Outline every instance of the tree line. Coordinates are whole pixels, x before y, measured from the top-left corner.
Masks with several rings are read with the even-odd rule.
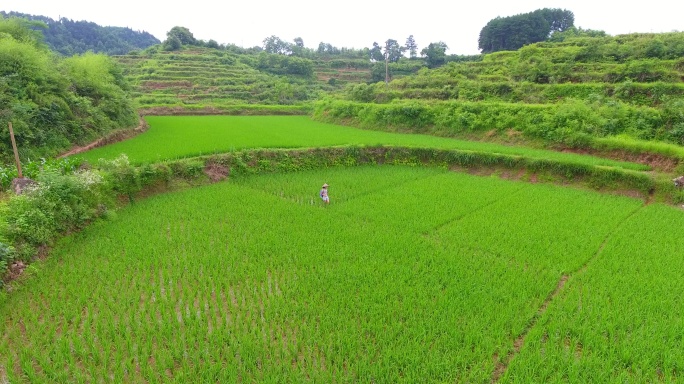
[[[125,54],[132,50],[143,49],[161,43],[158,39],[146,31],[135,31],[129,28],[108,26],[104,27],[92,22],[84,21],[75,21],[64,17],[57,20],[43,16],[38,16],[14,12],[5,13],[3,10],[0,14],[7,18],[12,17],[18,17],[36,22],[29,25],[31,29],[42,32],[46,44],[53,50],[67,56],[85,53],[89,51],[111,55]]]
[[[554,32],[562,32],[574,26],[574,15],[570,10],[544,8],[532,12],[505,17],[498,17],[489,21],[481,30],[478,42],[480,50],[484,53],[490,53],[505,50],[516,50],[526,45],[547,40]]]
[[[161,44],[161,49],[167,51],[176,51],[185,46],[200,46],[226,50],[239,54],[253,54],[262,52],[314,59],[325,57],[338,56],[349,58],[365,58],[374,63],[386,62],[395,63],[404,58],[411,60],[422,60],[428,68],[436,68],[450,61],[462,61],[466,55],[447,55],[448,45],[442,41],[431,42],[420,51],[413,35],[409,36],[403,45],[394,39],[387,39],[382,45],[375,41],[369,48],[339,48],[321,41],[316,48],[306,48],[301,37],[296,37],[291,43],[273,35],[265,38],[262,45],[248,48],[239,47],[233,44],[220,44],[215,40],[211,39],[207,41],[196,39],[186,27],[178,26],[172,28],[167,34],[167,39],[161,42],[151,34],[120,27],[102,27],[94,23],[85,21],[75,21],[65,18],[57,20],[42,16],[37,16],[13,12],[8,13],[0,12],[0,14],[20,17],[39,22],[30,27],[35,30],[40,30],[44,36],[44,40],[50,48],[67,56],[84,53],[88,51],[113,55],[121,55],[132,51],[141,50]],[[481,53],[488,53],[504,50],[515,50],[525,45],[550,39],[555,35],[574,28],[574,14],[569,10],[544,8],[528,13],[492,19],[481,30],[478,42]]]

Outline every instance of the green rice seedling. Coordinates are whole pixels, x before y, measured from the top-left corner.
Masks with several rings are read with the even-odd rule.
[[[78,158],[94,164],[101,158],[114,159],[124,152],[133,164],[137,164],[241,150],[257,148],[300,148],[357,145],[387,145],[447,149],[458,149],[543,159],[553,159],[563,162],[607,166],[638,170],[644,170],[649,168],[639,164],[617,161],[590,156],[480,142],[475,142],[424,135],[380,132],[317,122],[305,116],[147,116],[150,127],[148,131],[134,138],[79,154]]]
[[[520,354],[512,362],[505,381],[518,382],[541,381],[547,382],[570,381],[574,382],[591,381],[612,382],[623,381],[646,382],[677,382],[680,376],[684,357],[680,347],[684,326],[682,315],[684,311],[681,294],[683,288],[681,248],[684,242],[677,230],[684,222],[681,210],[657,203],[643,208],[628,218],[606,238],[605,243],[592,261],[587,266],[571,276],[564,290],[552,303],[538,325],[532,329]]]
[[[124,208],[111,221],[101,221],[60,241],[33,276],[15,287],[0,306],[0,368],[12,383],[59,381],[163,382],[176,381],[454,382],[489,382],[500,363],[514,351],[515,340],[529,331],[526,341],[559,310],[552,304],[542,317],[537,312],[564,275],[581,276],[585,267],[592,271],[607,254],[632,255],[616,245],[639,237],[647,247],[663,235],[627,224],[644,212],[641,201],[570,189],[471,176],[436,168],[382,165],[242,177],[195,189],[155,196]],[[624,360],[652,347],[661,357],[671,352],[654,344],[633,350],[627,343],[616,352]],[[536,376],[524,371],[521,377],[554,378],[572,369],[558,362]],[[330,184],[332,203],[324,207],[315,198],[322,182]],[[596,329],[621,332],[632,323],[613,318]],[[513,359],[502,379],[518,378],[515,367],[525,350]],[[597,300],[590,302],[597,314],[611,309],[610,302]],[[664,260],[676,260],[673,248],[663,248]],[[657,275],[643,274],[643,284],[658,282]],[[606,264],[606,278],[622,270]],[[657,370],[644,360],[634,367]],[[670,289],[681,283],[672,272]],[[590,279],[586,289],[602,283]],[[671,296],[665,303],[677,303]]]

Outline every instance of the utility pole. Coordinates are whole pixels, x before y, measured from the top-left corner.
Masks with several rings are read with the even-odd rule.
[[[390,51],[389,46],[389,40],[385,41],[385,46],[384,53],[386,74],[385,78],[386,86],[388,85],[389,81],[389,74],[388,67]]]
[[[385,55],[385,64],[386,74],[385,79],[386,85],[388,85],[389,79],[388,64],[388,60],[389,54],[386,50]]]
[[[19,158],[18,151],[14,135],[12,124],[13,123],[9,122],[9,129],[11,140],[12,145],[14,153],[16,166],[18,171],[18,176],[19,178],[23,178],[21,166]]]

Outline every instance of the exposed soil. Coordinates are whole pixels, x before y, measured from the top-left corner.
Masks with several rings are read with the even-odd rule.
[[[2,283],[7,284],[20,278],[23,274],[29,264],[23,261],[19,260],[10,264],[8,268],[2,277]],[[49,247],[45,246],[40,246],[37,251],[37,255],[35,256],[35,260],[44,260],[48,255],[49,251]],[[8,289],[12,288],[8,285]]]
[[[207,163],[204,168],[204,172],[209,178],[213,182],[218,182],[223,180],[228,177],[229,173],[229,168],[224,165],[216,163]]]
[[[7,281],[11,281],[17,279],[24,271],[27,266],[28,265],[21,261],[16,261],[9,266],[6,278]]]
[[[146,131],[149,127],[146,121],[141,116],[138,126],[132,129],[117,130],[104,137],[99,139],[84,146],[75,146],[70,150],[58,156],[58,158],[63,158],[90,150],[97,147],[103,146],[128,139]]]
[[[672,173],[678,165],[679,161],[661,154],[647,153],[633,153],[628,151],[622,150],[601,151],[593,150],[570,148],[562,148],[561,152],[571,153],[592,155],[615,160],[631,162],[647,165],[651,167],[656,171],[667,173]]]
[[[194,84],[190,81],[146,81],[141,84],[141,88],[145,89],[154,90],[159,90],[163,89],[180,87],[187,88],[191,88]]]

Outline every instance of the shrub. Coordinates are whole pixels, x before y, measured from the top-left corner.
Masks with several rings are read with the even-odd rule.
[[[130,164],[128,157],[124,153],[114,160],[108,160],[100,159],[98,163],[98,168],[105,172],[106,177],[106,181],[114,191],[120,194],[128,196],[129,200],[133,201],[133,195],[141,189],[140,180],[138,176],[138,172],[136,168]]]
[[[18,258],[27,260],[33,256],[37,247],[50,244],[58,234],[68,232],[82,227],[106,211],[107,195],[104,180],[98,171],[84,170],[71,174],[64,175],[52,170],[45,170],[38,175],[36,184],[25,189],[22,194],[11,197],[7,203],[6,226],[3,231],[5,236],[16,248]]]

